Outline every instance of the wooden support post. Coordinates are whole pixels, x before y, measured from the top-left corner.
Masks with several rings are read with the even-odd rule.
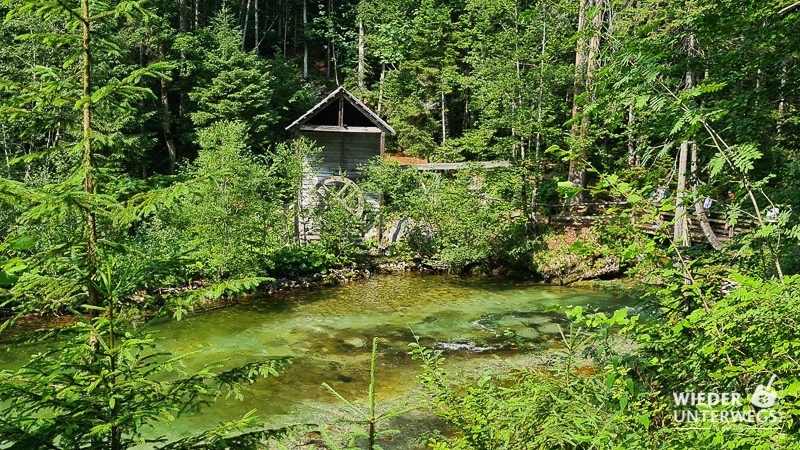
[[[382,192],[381,194],[380,192],[378,206],[379,204],[378,223],[378,232],[377,236],[378,242],[378,247],[381,248],[383,244],[383,213],[382,209],[383,205],[383,201],[384,197]],[[380,156],[382,159],[385,155],[385,132],[381,132],[380,141]]]
[[[301,243],[300,226],[300,216],[301,210],[304,173],[304,167],[300,176],[299,185],[297,188],[297,195],[295,205],[294,223],[296,243],[299,245]],[[295,146],[295,157],[299,157],[299,153],[298,148],[299,147]],[[296,133],[295,141],[296,143],[299,138]]]
[[[377,234],[378,246],[379,250],[383,245],[383,225],[384,227],[382,209],[384,197],[382,193],[379,195],[378,206],[379,204],[378,223],[378,232]]]
[[[344,105],[344,99],[340,97],[339,101],[338,114],[338,124],[339,128],[343,128],[344,126],[344,119],[343,115]]]

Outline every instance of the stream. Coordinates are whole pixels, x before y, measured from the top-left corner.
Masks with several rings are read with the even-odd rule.
[[[338,419],[353,419],[353,415],[321,384],[325,381],[352,403],[366,407],[372,337],[379,337],[376,384],[379,413],[404,400],[415,404],[424,391],[415,378],[422,370],[408,353],[416,335],[424,346],[439,349],[447,359],[448,368],[462,370],[468,374],[478,374],[488,367],[503,370],[504,363],[494,356],[532,364],[543,363],[541,352],[522,356],[503,334],[510,332],[533,347],[544,348],[559,341],[558,326],[568,325],[563,313],[545,311],[552,305],[586,306],[609,312],[630,305],[630,301],[616,299],[602,292],[586,289],[545,286],[492,278],[464,278],[445,275],[379,275],[364,281],[341,286],[267,296],[251,296],[231,306],[195,315],[178,322],[166,321],[154,325],[161,339],[160,349],[177,355],[197,351],[201,352],[181,361],[183,370],[194,371],[211,362],[225,360],[227,368],[265,358],[292,356],[294,360],[279,377],[265,379],[245,388],[243,401],[222,398],[201,415],[182,416],[169,427],[162,427],[155,431],[173,438],[189,436],[228,420],[233,420],[254,409],[268,428],[275,428],[297,423],[333,424]],[[388,441],[379,443],[384,448],[414,448],[420,444],[420,435],[447,431],[446,425],[429,410],[418,410],[393,420],[388,427],[402,432]],[[0,366],[8,367],[14,354],[1,353]],[[329,432],[347,431],[339,425],[329,428]]]

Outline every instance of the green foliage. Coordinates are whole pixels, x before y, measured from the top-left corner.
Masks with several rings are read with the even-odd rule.
[[[246,144],[261,145],[264,140],[269,138],[269,132],[278,119],[278,106],[271,101],[276,81],[270,72],[270,65],[253,53],[245,53],[241,48],[241,31],[232,24],[233,18],[225,8],[214,19],[212,28],[205,38],[208,47],[201,70],[204,80],[188,94],[190,98],[197,106],[191,117],[196,126],[205,127],[223,121],[240,121],[245,125],[249,133]]]
[[[317,203],[312,212],[312,222],[319,234],[319,242],[325,251],[343,260],[354,259],[360,254],[363,247],[363,237],[366,230],[368,217],[372,215],[370,204],[366,201],[359,208],[359,200],[364,194],[359,187],[346,184],[340,185],[334,184],[330,189],[321,189],[316,192],[318,196]],[[358,215],[359,209],[363,209],[362,215]]]
[[[548,370],[510,366],[511,374],[497,375],[487,372],[476,382],[462,377],[451,378],[443,368],[444,358],[417,343],[411,343],[413,358],[422,361],[423,371],[420,380],[432,399],[427,405],[433,408],[460,432],[461,436],[450,442],[431,443],[440,449],[459,448],[533,448],[552,449],[575,448],[611,448],[625,430],[625,424],[617,410],[626,408],[615,397],[616,389],[590,370],[581,372],[576,366],[576,360],[588,341],[577,328],[571,328],[568,335],[563,336],[564,350],[559,352],[560,363]]]
[[[186,314],[199,299],[251,290],[269,273],[296,274],[320,271],[360,255],[372,217],[354,217],[351,204],[326,197],[317,210],[300,212],[299,199],[308,144],[272,145],[288,137],[284,128],[336,84],[350,86],[399,131],[388,146],[433,161],[512,159],[515,167],[491,171],[472,168],[442,175],[406,170],[384,161],[370,168],[366,191],[386,196],[382,214],[387,224],[403,223],[407,236],[389,249],[395,257],[487,269],[503,265],[556,271],[583,257],[613,256],[656,285],[637,286],[655,318],[628,327],[639,348],[616,360],[600,359],[596,376],[574,374],[570,364],[547,373],[523,368],[509,378],[485,378],[476,386],[460,380],[455,391],[438,378],[436,356],[418,348],[430,371],[428,381],[473,446],[555,446],[623,448],[793,448],[796,430],[744,434],[741,429],[674,433],[664,398],[670,390],[732,388],[769,369],[795,384],[797,310],[800,229],[791,211],[800,207],[799,120],[797,101],[800,8],[787,0],[594,2],[578,34],[578,2],[353,0],[305,4],[311,23],[302,25],[299,1],[280,2],[282,8],[262,8],[255,28],[250,3],[187,2],[85,2],[91,17],[80,18],[79,2],[3,0],[8,15],[0,30],[0,236],[0,302],[18,312],[56,312],[107,305],[106,319],[89,319],[57,345],[62,351],[32,361],[25,374],[5,379],[4,388],[27,391],[30,403],[7,416],[45,440],[16,446],[66,445],[88,436],[121,432],[132,439],[149,410],[140,391],[160,385],[133,369],[130,355],[152,351],[150,337],[131,334],[105,349],[86,347],[86,336],[108,336],[112,315],[137,314],[157,303],[168,302],[175,316]],[[737,196],[722,213],[732,226],[754,223],[718,254],[642,239],[629,220],[655,218],[646,197],[656,182],[673,182],[676,149],[681,141],[691,142],[697,165],[685,191],[689,203],[731,188]],[[568,159],[544,161],[541,150],[554,145],[586,153],[591,167],[616,173],[600,177],[595,193],[625,198],[633,206],[608,213],[619,216],[560,253],[540,249],[530,213],[532,187],[551,169],[555,175],[537,187],[535,201],[550,204],[583,192],[563,181]],[[170,447],[244,445],[249,417],[190,442],[171,443]],[[186,163],[182,177],[153,179],[147,173],[162,170],[170,140]],[[152,297],[161,287],[179,286],[199,275],[219,282],[177,298]],[[320,243],[296,246],[294,217],[319,225]],[[101,422],[109,401],[129,403],[132,422]],[[100,391],[113,373],[136,380],[129,391]],[[573,67],[573,60],[596,42],[595,66]],[[309,43],[310,78],[301,84],[298,66],[305,43]],[[54,391],[70,364],[82,371],[62,394]],[[606,336],[622,319],[591,317]],[[365,46],[364,76],[356,70],[360,42]],[[585,135],[564,137],[567,126],[587,127]],[[796,392],[787,388],[786,408],[796,408]],[[777,205],[783,212],[771,222],[763,214]],[[80,33],[89,26],[89,48],[83,50]],[[180,405],[155,393],[159,405]],[[213,397],[216,387],[193,385]],[[116,370],[106,366],[110,359],[125,363]],[[76,392],[90,392],[98,398],[79,398]],[[83,408],[69,416],[67,405]]]
[[[44,42],[44,48],[64,52],[66,63],[37,68],[34,83],[2,79],[2,115],[21,132],[37,132],[53,127],[62,107],[82,112],[82,127],[74,127],[70,116],[63,116],[70,133],[16,161],[28,165],[46,155],[64,166],[42,178],[45,182],[28,184],[5,179],[0,180],[0,193],[19,213],[13,227],[25,233],[6,237],[0,249],[3,256],[2,274],[14,283],[2,297],[2,306],[12,306],[18,317],[29,312],[70,312],[81,319],[79,325],[54,332],[58,340],[17,371],[0,371],[0,445],[11,448],[94,448],[98,446],[116,450],[144,443],[159,444],[165,440],[145,438],[146,428],[156,422],[170,422],[177,413],[198,411],[224,391],[240,398],[240,383],[276,373],[286,359],[253,363],[218,373],[214,364],[197,374],[173,376],[178,358],[156,352],[153,336],[135,329],[131,318],[144,316],[159,303],[168,303],[157,315],[172,313],[180,318],[203,297],[229,295],[251,289],[263,279],[232,280],[168,299],[153,298],[148,290],[175,279],[173,270],[184,262],[181,254],[162,251],[166,258],[148,256],[128,245],[137,238],[125,233],[185,192],[191,183],[178,183],[159,190],[114,174],[113,159],[97,150],[127,145],[115,127],[97,117],[130,113],[134,105],[153,94],[138,84],[146,76],[155,76],[169,67],[165,63],[139,67],[118,78],[103,76],[102,55],[118,56],[122,49],[103,31],[124,20],[139,21],[150,17],[138,2],[124,2],[113,5],[83,1],[81,10],[70,9],[62,2],[7,2],[10,18],[24,18],[66,23],[55,33],[33,33],[23,37]],[[241,434],[256,423],[252,413],[240,421],[231,422],[176,445],[187,449],[201,443],[225,446],[225,440],[236,434],[231,442],[258,443],[270,433]],[[223,141],[230,159],[242,165],[238,146],[215,135],[211,130],[205,141]],[[1,330],[14,325],[14,319],[3,322]]]
[[[692,268],[694,284],[687,285],[678,280],[685,275],[679,271],[667,273],[669,283],[646,301],[659,312],[646,322],[630,322],[623,331],[633,337],[639,348],[633,358],[624,365],[629,374],[636,373],[635,382],[651,388],[642,399],[640,406],[646,406],[649,421],[636,427],[626,441],[646,442],[652,447],[671,448],[699,447],[715,449],[730,448],[795,448],[798,436],[793,432],[798,411],[797,388],[800,384],[796,368],[797,347],[792,329],[800,317],[795,300],[800,283],[797,277],[786,278],[783,283],[735,274],[728,276],[738,284],[729,295],[722,294],[724,276],[708,274],[701,279],[698,268]],[[749,398],[755,381],[763,384],[773,373],[782,379],[777,394],[780,399],[775,408],[784,414],[782,421],[766,430],[753,429],[757,424],[735,423],[687,432],[673,430],[689,426],[672,418],[672,410],[677,408],[672,397],[673,392],[740,392],[747,396],[744,405],[719,408],[750,412]],[[594,326],[609,323],[603,315],[583,316],[581,311],[575,311],[573,318]]]
[[[24,259],[24,252],[34,247],[35,243],[33,239],[25,236],[21,236],[9,235],[4,242],[0,243],[0,274],[0,286],[10,286],[16,283],[19,279],[19,273],[25,270],[26,266]]]
[[[378,338],[373,338],[372,350],[370,364],[370,383],[368,389],[368,395],[369,409],[365,411],[348,401],[327,383],[323,383],[324,387],[351,410],[356,416],[356,420],[338,420],[340,422],[368,427],[366,432],[359,427],[354,427],[355,433],[351,435],[339,436],[351,439],[346,447],[338,446],[327,433],[323,432],[326,441],[334,450],[359,448],[354,446],[356,438],[362,438],[368,441],[367,449],[372,450],[376,448],[380,450],[380,446],[375,444],[375,439],[383,435],[399,433],[395,430],[377,430],[377,426],[382,422],[409,412],[419,408],[419,406],[402,409],[408,403],[403,401],[379,415],[376,408],[376,366]]]
[[[268,165],[264,157],[254,156],[247,147],[248,138],[246,125],[241,122],[220,122],[202,130],[199,135],[199,142],[202,149],[195,163],[187,170],[188,174],[201,180],[183,198],[179,212],[186,221],[186,228],[192,235],[192,245],[196,248],[195,267],[201,275],[219,279],[227,277],[257,276],[265,273],[268,256],[291,238],[293,232],[291,218],[285,214],[285,205],[280,200],[280,191],[277,165]],[[286,156],[288,149],[281,147],[282,155]]]
[[[18,370],[4,370],[0,372],[0,443],[11,448],[91,448],[99,445],[111,449],[123,449],[145,444],[164,449],[165,438],[151,437],[150,427],[158,423],[170,423],[180,414],[195,413],[221,395],[241,397],[241,386],[267,376],[276,376],[289,361],[285,358],[261,361],[230,370],[221,370],[222,363],[209,364],[194,374],[183,373],[179,368],[183,360],[191,355],[174,356],[157,350],[158,339],[144,328],[133,331],[128,323],[106,316],[92,319],[84,318],[77,326],[59,330],[57,339]],[[220,443],[245,431],[249,431],[258,424],[252,412],[240,420],[222,424],[207,433],[219,438]],[[182,440],[180,448],[188,448],[207,439],[205,435]],[[260,442],[264,436],[255,435],[241,441]]]
[[[386,203],[383,210],[385,223],[400,222],[406,231],[404,248],[412,250],[422,257],[459,267],[474,263],[481,263],[490,267],[506,262],[524,259],[531,245],[528,239],[531,230],[525,213],[528,209],[529,181],[527,171],[522,167],[488,170],[472,167],[442,176],[433,172],[406,170],[394,162],[383,160],[365,168],[369,177],[365,190],[383,193]]]
[[[295,244],[283,247],[270,255],[273,273],[283,275],[303,275],[311,273],[324,273],[331,267],[342,263],[342,259],[328,252],[324,246],[318,242],[314,242],[303,245],[297,245]]]

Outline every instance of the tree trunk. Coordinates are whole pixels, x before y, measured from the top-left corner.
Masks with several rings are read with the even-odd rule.
[[[715,250],[721,250],[723,247],[710,224],[703,208],[702,201],[697,201],[694,206],[696,215],[700,224],[701,228],[709,243]],[[693,183],[692,187],[692,191],[695,195],[697,192],[697,173],[698,165],[697,148],[696,144],[693,144],[691,154],[691,170]]]
[[[685,139],[681,144],[680,149],[678,169],[678,180],[676,200],[675,221],[673,237],[676,245],[686,247],[691,246],[691,238],[689,234],[687,208],[685,203],[686,191],[686,183],[687,163],[690,141]],[[696,83],[695,75],[693,71],[688,71],[686,74],[684,90],[690,90],[695,87]],[[691,60],[695,55],[695,35],[689,35],[688,56]],[[692,184],[696,184],[695,180]]]
[[[592,21],[592,28],[593,34],[590,40],[586,64],[587,68],[586,85],[586,90],[592,94],[593,77],[598,65],[597,58],[600,46],[600,29],[603,19],[603,14],[604,0],[595,0],[596,11]]]
[[[686,140],[681,143],[680,148],[678,169],[677,192],[676,200],[675,219],[673,238],[676,246],[688,247],[691,243],[691,238],[689,234],[687,210],[685,199],[686,195],[686,179],[688,155],[690,142]]]
[[[7,178],[11,180],[11,169],[10,162],[11,160],[8,147],[8,136],[7,138],[5,123],[2,127],[3,131],[3,138],[6,162]]]
[[[179,0],[179,30],[184,34],[187,30],[186,4],[185,6],[186,0]]]
[[[470,123],[469,118],[470,120],[470,101],[471,97],[469,87],[464,90],[464,112],[462,126],[462,130],[466,130],[469,129]]]
[[[187,32],[188,24],[187,15],[187,11],[186,0],[180,0],[179,5],[179,30],[184,36]],[[186,96],[185,92],[181,91],[179,99],[179,106],[178,117],[183,117],[185,113]],[[185,63],[186,59],[186,55],[185,50],[181,49],[180,56],[181,60]]]
[[[306,81],[308,78],[308,49],[307,16],[307,0],[303,0],[303,36],[304,48],[303,71],[303,77]]]
[[[86,192],[90,196],[94,194],[94,177],[93,173],[94,165],[93,158],[91,118],[93,104],[91,100],[91,61],[92,57],[90,47],[90,18],[88,0],[82,0],[81,4],[82,8],[83,36],[82,44],[83,74],[82,82],[83,86],[83,97],[85,101],[83,105],[84,168],[85,172],[84,184]],[[88,279],[93,282],[96,274],[97,231],[94,210],[90,205],[87,215],[88,240],[87,251]],[[87,285],[89,306],[99,306],[99,293],[91,282]],[[89,310],[90,317],[97,317],[97,311]]]
[[[293,55],[297,55],[297,40],[298,42],[297,31],[298,27],[297,26],[297,14],[293,14],[293,44],[292,51]]]
[[[546,50],[546,20],[543,20],[542,25],[543,25],[542,38],[542,45],[540,67],[540,82],[537,105],[537,121],[538,127],[536,137],[535,157],[538,159],[540,153],[541,141],[542,119],[543,87],[544,89],[544,57]]]
[[[168,170],[170,174],[174,174],[177,156],[176,147],[171,130],[171,116],[169,107],[168,90],[168,80],[164,77],[160,77],[160,96],[162,125],[169,158],[169,163]],[[159,52],[159,57],[163,62],[166,58],[164,44],[160,43],[158,48]]]
[[[593,34],[589,42],[588,53],[586,61],[586,73],[585,90],[590,96],[590,101],[594,101],[596,97],[594,94],[594,75],[598,66],[597,57],[599,53],[600,43],[600,27],[602,23],[603,13],[603,0],[595,0],[596,11],[592,19],[592,28]],[[588,139],[589,125],[589,119],[588,115],[584,115],[581,120],[581,135],[582,139]],[[588,146],[584,145],[582,148],[582,157],[585,162],[588,157]]]
[[[639,165],[639,162],[636,153],[636,147],[635,143],[633,127],[634,123],[634,114],[633,112],[634,106],[632,103],[628,108],[627,122],[628,124],[627,148],[628,156],[628,164],[629,170]]]
[[[194,29],[196,32],[199,28],[200,14],[200,9],[199,4],[200,0],[194,0]]]
[[[259,7],[258,0],[255,0],[254,7],[254,47],[256,54],[260,54],[259,47]]]
[[[359,19],[359,27],[358,50],[358,60],[357,77],[358,89],[364,89],[365,67],[365,63],[364,34],[363,19]]]
[[[328,3],[327,13],[328,25],[328,31],[327,35],[328,43],[326,50],[326,80],[330,82],[331,67],[332,45],[333,45],[332,38],[332,30],[330,25],[331,21],[332,0],[329,0]]]
[[[579,6],[578,27],[577,32],[579,36],[577,42],[576,49],[575,74],[573,94],[572,117],[574,121],[572,125],[572,136],[577,141],[581,140],[586,136],[583,130],[584,122],[577,120],[581,109],[578,103],[579,98],[585,85],[583,82],[586,71],[586,59],[584,53],[586,49],[586,40],[582,33],[584,31],[586,23],[586,6],[587,0],[579,0]],[[581,141],[581,155],[583,159],[579,160],[575,158],[570,160],[569,169],[569,180],[575,186],[585,187],[586,183],[586,171],[584,167],[585,158],[588,153]],[[582,203],[583,197],[582,193],[578,193],[572,200],[578,203]]]
[[[382,101],[384,89],[385,71],[386,67],[385,63],[381,63],[381,70],[379,86],[379,95],[377,107],[377,112],[379,116],[382,108]]]
[[[777,137],[780,138],[781,137],[784,118],[785,108],[786,75],[787,71],[787,61],[785,56],[780,67],[781,73],[779,95],[778,113],[777,128]]]
[[[339,83],[338,70],[338,63],[336,55],[335,45],[333,43],[332,46],[332,59],[334,71],[334,74],[335,80],[337,87],[341,85]]]
[[[241,49],[243,52],[245,47],[246,35],[248,26],[249,14],[250,10],[251,0],[247,0],[247,2],[245,10],[245,14],[242,40]]]
[[[243,22],[243,17],[242,13],[245,12],[245,4],[246,0],[242,0],[240,6],[237,16],[237,18],[236,22],[238,26],[241,26]]]
[[[512,116],[512,134],[516,134],[516,124],[518,120],[518,111],[523,108],[522,90],[521,86],[522,82],[521,77],[521,63],[519,60],[519,3],[515,1],[514,22],[515,25],[514,46],[515,69],[517,81],[515,87],[517,100],[516,98],[517,103],[514,108],[514,113]],[[525,158],[525,136],[519,136],[520,156],[521,160]],[[518,144],[515,141],[515,146]]]
[[[446,105],[446,101],[444,85],[444,80],[442,80],[441,101],[441,111],[442,133],[442,144],[444,144],[447,138],[447,133],[446,122],[447,118],[446,111],[447,113]]]
[[[285,10],[286,14],[283,14],[283,10],[282,13],[284,17],[283,24],[284,37],[283,40],[283,56],[286,57],[287,55],[288,27],[289,29],[288,10],[288,3]]]

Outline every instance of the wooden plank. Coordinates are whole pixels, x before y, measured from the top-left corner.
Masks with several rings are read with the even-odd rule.
[[[368,127],[346,126],[338,127],[340,126],[322,125],[303,125],[300,129],[300,131],[311,132],[329,132],[352,133],[358,133],[377,134],[382,133],[382,129],[375,127]]]
[[[602,216],[552,216],[550,221],[563,222],[573,221],[592,220],[602,220],[621,217],[628,218],[628,216],[610,215],[604,215]]]
[[[463,168],[467,168],[471,166],[475,166],[490,169],[488,168],[510,167],[512,166],[511,162],[505,161],[500,161],[498,162],[472,162],[450,163],[435,163],[415,164],[401,165],[402,168],[414,168],[421,171],[446,170],[455,170]]]
[[[338,127],[343,129],[344,125],[344,99],[340,97],[339,99],[338,108]]]
[[[626,205],[630,205],[632,202],[596,202],[592,203],[586,203],[574,204],[570,206],[577,208],[583,206],[609,206]],[[536,204],[535,206],[540,207],[538,206],[545,207],[566,207],[570,205],[562,204]]]

